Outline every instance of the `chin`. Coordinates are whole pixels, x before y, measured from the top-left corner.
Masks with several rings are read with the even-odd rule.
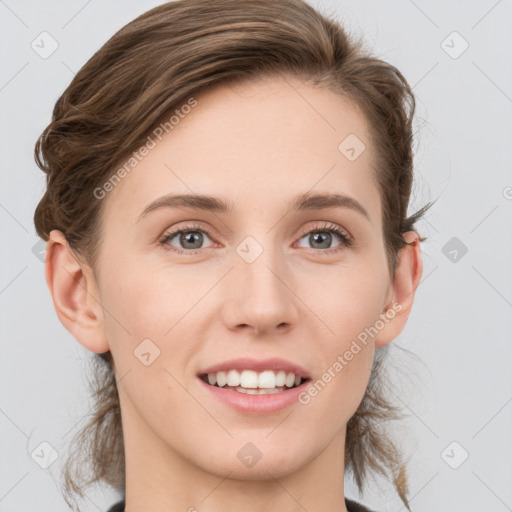
[[[316,451],[312,446],[310,450],[295,437],[287,437],[293,441],[290,446],[285,443],[278,445],[279,441],[269,442],[269,439],[263,439],[268,432],[262,435],[261,441],[249,441],[256,436],[245,436],[246,440],[240,440],[243,438],[230,439],[228,443],[218,443],[220,449],[215,451],[209,450],[197,455],[196,465],[208,473],[224,478],[229,474],[229,479],[254,481],[259,480],[270,480],[285,477],[298,471],[309,462],[314,459],[317,454],[323,450],[319,446]],[[209,453],[206,461],[202,455]]]

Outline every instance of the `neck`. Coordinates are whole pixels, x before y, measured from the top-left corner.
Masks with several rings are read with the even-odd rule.
[[[344,456],[345,430],[335,435],[331,442],[311,460],[291,473],[279,473],[279,467],[263,466],[264,457],[258,462],[259,472],[257,477],[238,479],[232,477],[233,471],[222,469],[213,462],[206,470],[171,448],[149,428],[147,424],[136,414],[130,414],[128,421],[123,421],[126,477],[125,512],[161,512],[165,510],[180,510],[190,512],[219,512],[227,510],[243,510],[247,512],[297,512],[307,510],[321,510],[325,512],[347,512],[344,496]],[[123,419],[127,412],[135,412],[124,407]],[[286,452],[282,458],[288,458]]]

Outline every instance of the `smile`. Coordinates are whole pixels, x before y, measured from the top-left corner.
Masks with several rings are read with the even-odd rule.
[[[201,375],[200,378],[209,385],[225,389],[230,389],[237,392],[255,395],[280,393],[300,385],[304,382],[304,379],[292,372],[287,372],[283,370],[276,371],[272,370],[266,370],[259,372],[247,369],[240,371],[234,369],[227,371],[220,371]]]
[[[216,403],[220,403],[240,413],[255,415],[276,413],[298,404],[298,395],[310,384],[311,376],[305,368],[294,362],[278,357],[263,359],[258,359],[243,357],[221,362],[199,370],[197,374],[197,379],[208,400],[212,399]]]

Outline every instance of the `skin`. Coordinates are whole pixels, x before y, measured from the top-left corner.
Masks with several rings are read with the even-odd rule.
[[[375,349],[395,339],[406,324],[422,271],[418,234],[412,230],[403,236],[413,244],[402,249],[394,279],[388,272],[382,228],[381,203],[373,168],[378,160],[371,143],[366,120],[352,103],[328,90],[316,88],[294,79],[279,77],[213,88],[197,96],[198,104],[103,200],[103,233],[97,268],[93,269],[72,251],[60,231],[52,231],[47,250],[46,278],[60,321],[86,349],[99,353],[112,350],[121,404],[126,458],[126,511],[199,510],[290,511],[306,510],[345,511],[343,483],[346,423],[355,412],[367,387]],[[207,366],[236,357],[280,357],[302,365],[315,381],[349,348],[354,338],[396,303],[402,308],[307,406],[297,403],[280,412],[262,415],[243,414],[214,399],[202,389],[196,373]],[[137,220],[147,204],[170,192],[216,195],[235,202],[236,210],[229,214],[187,209],[161,208]],[[351,195],[367,210],[369,219],[349,208],[292,212],[286,206],[294,197],[307,191]],[[158,243],[163,235],[190,223],[210,229],[196,255],[173,253]],[[307,235],[326,220],[352,235],[353,244],[336,253],[326,252],[343,244],[335,233],[325,246]],[[354,161],[349,161],[337,147],[351,132],[365,142],[366,150]],[[246,263],[235,250],[248,235],[254,238],[264,250],[253,263]],[[147,367],[132,352],[147,337],[160,349],[160,355]],[[241,463],[236,453],[249,441],[263,454],[251,469]],[[176,237],[167,245],[190,252]]]

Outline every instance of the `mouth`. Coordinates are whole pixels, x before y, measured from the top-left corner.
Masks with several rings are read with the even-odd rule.
[[[297,404],[299,395],[312,379],[303,367],[285,359],[273,357],[262,360],[247,357],[243,357],[219,363],[200,370],[197,377],[201,387],[214,402],[219,402],[239,413],[251,415],[262,415],[278,413]]]
[[[291,371],[279,370],[265,370],[260,372],[253,370],[246,369],[242,370],[234,369],[226,371],[220,371],[200,374],[199,378],[204,382],[210,386],[249,395],[265,395],[283,393],[287,391],[298,387],[311,379],[301,376]]]

